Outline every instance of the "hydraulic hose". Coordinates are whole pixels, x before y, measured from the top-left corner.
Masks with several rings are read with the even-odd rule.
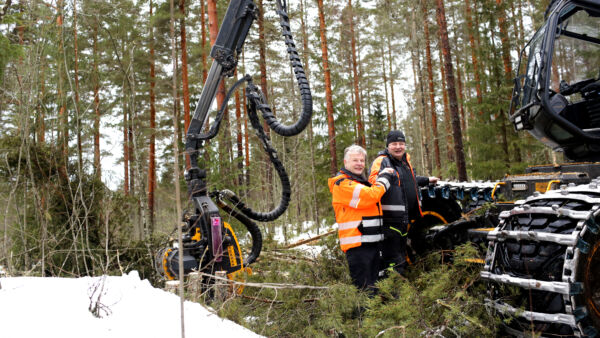
[[[237,88],[244,82],[249,80],[251,76],[247,75],[236,81],[236,82],[229,90],[222,105],[221,106],[210,129],[208,133],[206,134],[201,133],[196,136],[198,140],[206,140],[214,138],[218,133],[220,126],[224,116],[225,109],[229,100]]]
[[[234,204],[235,208],[239,210],[246,216],[254,220],[266,222],[275,220],[287,210],[291,197],[291,185],[284,167],[277,155],[277,151],[273,148],[258,118],[257,110],[260,110],[265,121],[273,131],[282,136],[294,136],[303,131],[311,120],[313,111],[311,90],[308,81],[294,42],[290,28],[289,17],[286,12],[287,5],[280,0],[277,0],[278,12],[280,16],[280,24],[283,37],[284,36],[291,65],[295,74],[301,96],[302,106],[302,113],[298,121],[291,125],[285,125],[278,121],[260,91],[252,82],[251,77],[247,76],[244,78],[248,83],[245,94],[248,98],[248,111],[249,119],[278,174],[282,188],[282,192],[279,205],[269,212],[257,212],[248,207],[231,190],[222,190],[222,196]]]
[[[287,5],[283,4],[281,0],[277,0],[277,4],[278,8],[277,12],[280,17],[280,21],[281,31],[285,41],[290,62],[294,72],[297,82],[301,97],[302,105],[302,113],[298,121],[289,126],[283,124],[276,119],[270,107],[266,104],[262,104],[257,107],[262,113],[263,117],[271,129],[278,134],[284,136],[293,136],[298,134],[303,131],[310,122],[313,111],[313,105],[310,87],[301,61],[299,56],[291,33],[289,17],[286,11]]]
[[[262,247],[262,235],[257,225],[250,219],[244,215],[238,212],[225,203],[221,198],[217,198],[217,205],[223,210],[234,217],[238,220],[245,225],[252,238],[252,246],[250,254],[244,259],[244,265],[246,266],[252,263],[257,259],[260,254]],[[219,194],[222,195],[223,191]]]
[[[234,204],[234,207],[239,210],[245,215],[252,219],[263,222],[272,221],[276,219],[284,213],[288,206],[291,198],[291,185],[287,174],[283,165],[277,156],[277,152],[273,147],[260,122],[256,110],[259,103],[264,102],[263,98],[258,89],[250,80],[246,89],[246,94],[248,98],[248,115],[252,126],[255,130],[265,149],[279,176],[282,188],[282,193],[279,205],[269,212],[257,212],[246,206],[235,193],[229,190],[222,190],[222,196]]]

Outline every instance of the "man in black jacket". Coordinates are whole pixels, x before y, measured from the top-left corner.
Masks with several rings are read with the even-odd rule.
[[[369,181],[374,181],[377,177],[379,172],[387,168],[393,168],[398,178],[397,183],[391,186],[383,196],[381,200],[383,213],[384,239],[382,257],[382,270],[392,268],[399,273],[403,273],[406,266],[406,238],[408,231],[408,225],[422,217],[418,188],[438,181],[437,177],[416,176],[410,161],[410,156],[406,152],[405,136],[401,131],[393,130],[388,135],[386,141],[386,149],[380,152],[372,164],[369,176]]]

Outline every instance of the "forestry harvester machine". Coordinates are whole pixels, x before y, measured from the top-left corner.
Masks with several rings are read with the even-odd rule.
[[[553,150],[563,153],[568,163],[528,167],[525,174],[509,175],[494,184],[444,184],[422,190],[425,221],[447,223],[429,228],[421,244],[430,248],[450,248],[468,240],[485,244],[487,251],[480,276],[487,282],[487,305],[505,319],[505,332],[516,335],[567,336],[600,336],[600,0],[553,0],[546,11],[545,21],[521,52],[511,103],[510,120],[517,131],[525,130]],[[459,213],[464,213],[486,202],[490,207],[484,214],[455,217]]]
[[[227,77],[233,76],[247,36],[253,22],[257,17],[258,9],[253,0],[231,0],[225,14],[216,40],[211,50],[212,64],[186,134],[186,154],[191,164],[185,174],[188,193],[193,210],[184,215],[181,226],[183,234],[182,247],[165,248],[158,252],[155,262],[156,270],[167,279],[177,279],[182,273],[186,275],[193,271],[201,271],[211,275],[218,271],[225,271],[228,279],[238,279],[242,273],[249,272],[248,266],[258,258],[262,247],[262,235],[254,220],[266,222],[275,220],[284,213],[289,204],[291,191],[289,178],[258,117],[258,111],[272,131],[283,136],[294,136],[303,131],[310,122],[312,115],[312,98],[308,82],[291,34],[286,1],[277,0],[277,12],[280,17],[280,24],[291,66],[296,78],[302,102],[302,112],[298,120],[291,125],[285,125],[276,119],[258,87],[254,85],[250,76],[246,75],[233,84],[222,102],[208,131],[203,133],[203,128],[220,84]],[[229,190],[213,191],[209,192],[206,181],[206,170],[199,167],[198,161],[201,150],[208,140],[216,136],[224,116],[228,101],[237,88],[246,82],[245,94],[247,98],[248,117],[256,133],[275,168],[280,179],[282,195],[278,206],[266,213],[256,212],[244,204],[236,194]],[[251,236],[252,246],[248,256],[243,257],[238,240],[231,225],[224,221],[222,213],[235,218],[246,227]],[[208,283],[212,282],[211,278],[203,278]],[[180,270],[180,256],[183,264]]]

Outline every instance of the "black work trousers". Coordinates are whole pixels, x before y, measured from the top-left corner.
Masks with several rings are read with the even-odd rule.
[[[380,268],[384,274],[387,274],[388,269],[392,268],[397,272],[401,274],[403,273],[407,266],[406,253],[406,246],[407,240],[406,233],[407,231],[406,226],[388,226],[384,225],[384,239],[382,249],[382,256]]]
[[[375,283],[378,278],[378,268],[380,264],[380,243],[362,243],[362,245],[358,247],[352,248],[346,251],[346,256],[350,272],[350,275],[355,286],[360,289],[374,288]]]

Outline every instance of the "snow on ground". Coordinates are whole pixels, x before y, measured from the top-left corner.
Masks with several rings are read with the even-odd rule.
[[[328,224],[324,221],[320,223],[318,234],[313,221],[304,221],[301,226],[299,234],[289,229],[294,229],[294,225],[290,224],[287,225],[288,233],[287,243],[283,232],[283,227],[276,227],[273,239],[283,246],[296,243],[325,233],[337,227],[337,224],[332,225]],[[294,249],[302,251],[314,258],[320,255],[324,248],[318,244],[318,240],[295,247]]]
[[[152,287],[147,280],[140,280],[138,273],[134,271],[127,275],[77,278],[6,277],[0,278],[0,337],[7,338],[29,337],[92,338],[134,337],[155,338],[181,337],[180,306],[180,299],[174,294]],[[185,337],[258,337],[256,334],[230,321],[221,319],[200,304],[186,301],[184,305],[185,311]],[[97,318],[89,310],[90,304],[97,304],[101,318]]]

